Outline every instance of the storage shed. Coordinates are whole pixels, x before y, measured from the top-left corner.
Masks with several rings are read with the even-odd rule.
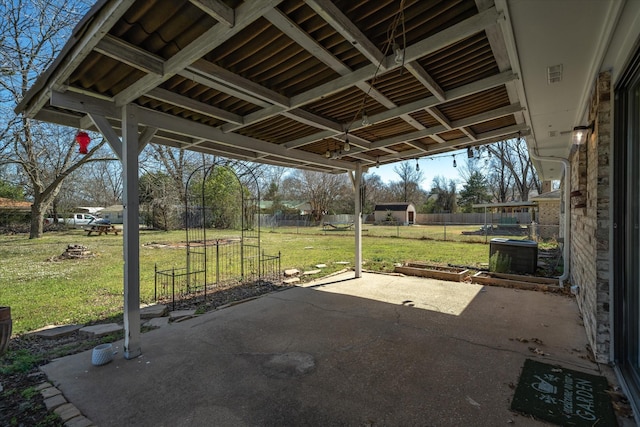
[[[414,224],[415,220],[416,212],[415,206],[411,203],[380,203],[375,206],[374,211],[374,219],[376,223],[392,222],[407,225]]]

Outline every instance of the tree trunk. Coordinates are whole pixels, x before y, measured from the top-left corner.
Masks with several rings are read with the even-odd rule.
[[[43,234],[44,215],[45,215],[46,208],[40,200],[36,200],[32,205],[31,210],[31,223],[29,239],[41,238]]]

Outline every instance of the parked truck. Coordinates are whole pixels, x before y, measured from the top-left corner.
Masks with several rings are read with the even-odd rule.
[[[75,213],[70,216],[64,217],[58,217],[58,223],[67,225],[67,226],[80,228],[85,226],[99,219],[93,215],[85,213]],[[46,218],[44,221],[45,225],[55,224],[54,218]]]

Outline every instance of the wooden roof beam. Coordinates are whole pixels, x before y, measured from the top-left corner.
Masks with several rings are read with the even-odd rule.
[[[378,65],[384,70],[386,70],[386,60],[384,55],[357,27],[353,22],[348,19],[344,13],[329,0],[304,0],[308,5],[333,28],[340,34],[355,48],[377,67]]]
[[[115,101],[117,106],[123,106],[135,100],[171,77],[235,35],[259,18],[268,10],[278,5],[283,0],[254,0],[241,3],[235,11],[235,24],[232,28],[225,25],[216,25],[204,33],[191,43],[183,48],[164,63],[164,72],[163,76],[147,75],[131,85],[116,96]]]
[[[446,128],[446,129],[451,130],[452,126],[448,118],[436,107],[429,107],[425,109],[433,118],[434,118]]]
[[[235,11],[220,0],[190,0],[190,2],[218,21],[230,27],[233,27],[235,23]]]
[[[445,92],[440,86],[426,71],[426,70],[415,61],[405,64],[405,68],[424,86],[440,101],[442,102],[446,101],[446,97]]]
[[[179,107],[211,117],[233,123],[242,123],[242,116],[224,110],[206,103],[201,102],[185,96],[177,94],[168,90],[160,88],[154,88],[146,94],[147,97],[162,101]]]
[[[164,63],[163,59],[127,42],[107,33],[104,38],[100,40],[94,49],[97,52],[149,74],[160,76],[164,73]]]

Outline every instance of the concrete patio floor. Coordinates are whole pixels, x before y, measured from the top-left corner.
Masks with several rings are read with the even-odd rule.
[[[128,361],[122,358],[122,342],[115,343],[118,351],[114,361],[101,367],[92,366],[90,351],[58,359],[42,368],[52,383],[87,417],[99,426],[317,426],[342,425],[445,426],[548,425],[508,410],[526,357],[612,378],[609,367],[600,367],[586,359],[587,341],[575,300],[566,296],[470,284],[365,273],[359,280],[350,272],[270,295],[142,334],[142,357]],[[536,347],[546,355],[533,354]]]

